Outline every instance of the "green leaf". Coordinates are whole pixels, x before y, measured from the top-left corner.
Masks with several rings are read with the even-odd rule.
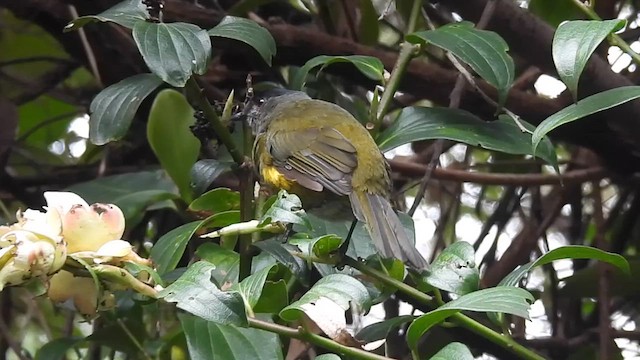
[[[457,299],[443,305],[437,309],[429,312],[417,318],[409,327],[407,333],[407,342],[411,349],[416,349],[420,339],[429,329],[451,316],[461,311],[492,312],[499,312],[513,314],[528,319],[528,311],[530,304],[534,299],[532,295],[527,291],[523,289],[514,287],[496,287],[481,290],[461,296]]]
[[[211,43],[208,34],[196,25],[185,23],[154,23],[145,21],[136,23],[133,28],[133,37],[149,69],[164,81],[176,87],[184,87],[188,79],[194,74],[202,74],[206,72],[211,53]]]
[[[189,358],[193,360],[225,360],[232,359],[283,360],[282,345],[277,334],[261,330],[249,328],[241,328],[230,325],[223,325],[208,321],[186,314],[178,314],[179,318],[186,337],[189,351]]]
[[[213,159],[204,159],[196,162],[190,170],[191,186],[194,193],[198,195],[202,194],[211,184],[215,180],[223,173],[229,171],[233,163],[231,162],[220,161]]]
[[[64,27],[64,32],[75,30],[91,22],[113,22],[130,29],[133,28],[136,23],[145,21],[148,17],[148,14],[145,7],[140,0],[126,0],[119,3],[103,12],[96,15],[92,15],[79,17]]]
[[[269,254],[277,261],[282,264],[291,271],[294,276],[304,285],[308,285],[308,270],[303,260],[290,254],[286,247],[294,247],[287,244],[284,244],[275,238],[271,240],[260,241],[253,244],[256,247]]]
[[[121,138],[125,135],[138,108],[144,99],[159,86],[162,84],[162,80],[153,74],[139,74],[125,79],[102,90],[92,101],[90,107],[90,125],[89,138],[92,143],[98,145],[103,145],[111,141],[117,140]]]
[[[223,248],[218,244],[209,242],[200,245],[196,251],[196,255],[203,260],[204,260],[216,266],[211,273],[211,277],[218,287],[222,287],[227,288],[233,285],[237,284],[239,271],[239,254],[231,250]]]
[[[368,291],[365,286],[353,277],[342,274],[332,274],[322,278],[306,293],[297,301],[284,308],[280,313],[280,317],[288,321],[296,321],[304,312],[304,305],[315,302],[321,298],[327,298],[334,302],[346,311],[351,306],[355,306],[359,309],[366,311],[371,307],[371,302]]]
[[[577,271],[569,277],[562,278],[563,287],[559,291],[559,296],[574,298],[583,298],[588,297],[597,298],[598,292],[600,274],[598,266],[590,266]],[[640,272],[640,259],[629,259],[630,274],[624,270],[616,268],[611,272],[609,282],[611,295],[621,297],[635,297],[640,291],[640,282],[637,281],[637,277]]]
[[[640,86],[627,86],[607,90],[593,95],[583,99],[565,108],[550,116],[537,126],[532,136],[533,152],[536,153],[538,147],[544,136],[556,128],[563,125],[580,119],[587,116],[622,104],[640,97]]]
[[[311,225],[304,210],[300,199],[296,194],[290,194],[284,190],[280,190],[276,196],[276,200],[260,219],[260,225],[262,226],[269,223],[280,222],[286,224],[299,224],[307,228],[311,228]]]
[[[73,192],[79,195],[89,203],[112,203],[120,207],[125,216],[127,227],[131,228],[140,221],[147,208],[159,209],[173,206],[173,202],[163,201],[179,198],[175,193],[175,185],[167,177],[165,171],[142,171],[144,172],[128,173],[104,177],[71,186],[64,190]]]
[[[196,212],[200,212],[217,213],[230,210],[239,210],[240,206],[240,194],[236,191],[231,190],[227,188],[216,188],[202,195],[190,203],[188,210]]]
[[[278,313],[285,307],[288,305],[288,290],[286,281],[281,279],[275,282],[271,281],[266,281],[265,283],[260,297],[254,308],[254,313]]]
[[[289,243],[297,246],[307,255],[313,255],[320,258],[324,258],[329,256],[337,250],[338,250],[344,239],[334,234],[329,234],[314,238],[306,238],[294,237],[289,239]]]
[[[460,360],[471,360],[475,359],[475,358],[467,346],[458,342],[454,342],[447,345],[430,358],[430,360],[453,360],[451,359]]]
[[[274,266],[273,265],[262,268],[244,279],[235,287],[233,289],[239,292],[245,302],[245,306],[253,310],[261,296],[264,285],[271,270]]]
[[[175,192],[175,186],[164,171],[159,170],[155,171],[142,171],[102,177],[82,183],[75,184],[65,189],[65,191],[70,191],[79,195],[89,203],[94,203],[98,202],[107,203],[112,202],[116,199],[127,196],[134,193],[152,190],[171,192]]]
[[[366,343],[368,343],[380,340],[385,339],[391,331],[395,329],[408,322],[412,321],[417,317],[410,315],[404,315],[402,316],[394,317],[380,322],[374,323],[365,327],[358,332],[355,336],[355,338]]]
[[[36,351],[35,360],[58,360],[67,358],[66,355],[68,351],[69,351],[85,340],[84,338],[76,337],[66,337],[62,338],[55,339],[47,343]]]
[[[528,6],[528,10],[548,23],[555,28],[561,23],[567,20],[572,20],[581,18],[583,14],[572,0],[531,0]]]
[[[461,295],[463,295],[477,290],[479,285],[479,271],[475,263],[475,253],[472,245],[466,242],[460,241],[452,244],[443,250],[432,263],[426,276],[425,281],[431,285],[439,289]]]
[[[321,55],[308,60],[305,64],[295,75],[291,81],[290,85],[291,89],[298,90],[302,90],[306,81],[306,77],[311,70],[316,67],[322,65],[320,71],[324,70],[324,68],[332,64],[339,63],[351,63],[364,75],[373,80],[381,82],[384,80],[384,66],[380,60],[374,57],[358,55],[346,56],[331,56]]]
[[[566,259],[592,259],[608,263],[616,267],[629,276],[631,273],[629,264],[625,258],[618,254],[607,252],[593,247],[574,245],[570,245],[557,248],[546,253],[534,261],[530,262],[515,269],[500,282],[497,286],[518,286],[519,282],[535,267],[545,265],[557,260]]]
[[[166,170],[177,186],[183,199],[188,202],[192,201],[190,171],[199,156],[200,144],[190,131],[190,126],[195,122],[193,109],[182,94],[172,89],[166,89],[159,92],[152,105],[147,126],[147,136],[148,142],[163,168]]]
[[[377,45],[380,31],[378,22],[379,18],[374,6],[372,0],[359,0],[360,14],[358,37],[359,42],[365,45]]]
[[[180,226],[170,231],[161,237],[155,244],[151,250],[150,257],[153,261],[159,274],[163,275],[171,270],[175,269],[185,250],[188,242],[204,221],[195,221]]]
[[[385,152],[401,145],[420,140],[435,139],[445,139],[457,141],[491,150],[520,155],[529,155],[534,154],[528,145],[531,140],[531,135],[520,130],[510,117],[500,116],[498,120],[490,122],[483,121],[474,115],[464,110],[448,108],[408,107],[403,109],[399,116],[393,124],[378,136],[377,141],[381,151]],[[543,140],[540,152],[536,155],[551,164],[557,167],[557,158],[554,147],[548,139]],[[523,125],[533,131],[533,126],[520,120]]]
[[[423,31],[407,35],[407,40],[413,43],[421,43],[428,42],[450,52],[473,69],[479,75],[485,80],[497,88],[499,95],[499,103],[503,105],[515,76],[515,68],[513,60],[507,53],[509,45],[497,33],[474,28],[472,23],[464,21],[443,26],[435,30]]]
[[[242,295],[236,292],[225,292],[220,290],[211,280],[211,273],[215,268],[215,266],[205,261],[200,261],[191,265],[180,278],[159,293],[159,297],[164,298],[165,301],[176,303],[178,308],[182,309],[205,320],[225,325],[248,326]]]
[[[623,29],[627,21],[619,19],[602,21],[592,20],[578,20],[565,22],[559,25],[554,35],[552,47],[552,55],[558,74],[572,94],[575,102],[577,100],[578,92],[578,83],[581,75],[590,57],[602,41],[611,33]]]
[[[255,22],[251,20],[243,18],[231,16],[225,16],[217,26],[209,30],[208,33],[210,36],[227,38],[243,42],[255,49],[270,67],[272,63],[272,58],[276,53],[276,45],[275,41],[269,32]]]

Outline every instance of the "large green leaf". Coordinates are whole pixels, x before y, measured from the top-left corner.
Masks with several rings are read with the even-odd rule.
[[[383,152],[388,151],[398,146],[420,140],[435,139],[445,139],[457,141],[491,150],[520,155],[529,155],[533,153],[529,145],[531,135],[521,131],[511,118],[507,116],[501,116],[497,121],[485,122],[469,112],[459,109],[433,107],[408,107],[403,109],[399,116],[393,124],[378,136],[377,141],[379,146]],[[551,164],[557,167],[557,158],[554,147],[548,139],[543,140],[540,151],[536,155]],[[523,125],[533,131],[533,126],[520,120]]]
[[[192,191],[197,195],[202,194],[211,184],[215,180],[223,173],[231,169],[233,165],[233,162],[221,161],[214,159],[203,159],[196,162],[190,170],[191,183]]]
[[[612,89],[601,92],[580,100],[580,101],[565,108],[550,116],[537,126],[532,136],[533,152],[536,153],[538,147],[543,138],[550,132],[556,128],[565,124],[578,120],[587,116],[616,106],[638,98],[640,97],[640,86],[627,86]]]
[[[155,23],[146,21],[135,23],[132,34],[145,62],[151,71],[164,81],[176,87],[183,87],[193,74],[202,74],[206,72],[211,53],[211,43],[208,34],[196,25],[185,23]]]
[[[354,306],[367,312],[371,305],[371,300],[368,292],[365,286],[353,277],[341,274],[332,274],[322,278],[306,293],[297,301],[289,305],[280,312],[280,316],[287,321],[294,321],[300,318],[305,312],[304,305],[316,302],[322,298],[329,299],[346,311],[350,306]]]
[[[201,145],[191,132],[189,127],[194,123],[194,111],[182,94],[172,89],[165,89],[158,93],[151,107],[147,128],[147,138],[150,145],[161,165],[171,177],[176,184],[183,199],[189,203],[192,199],[190,171],[197,159]]]
[[[416,43],[428,42],[450,52],[468,65],[485,80],[497,88],[499,95],[499,102],[503,104],[516,74],[513,59],[507,54],[508,44],[497,33],[489,31],[476,29],[471,22],[461,22],[443,26],[435,30],[422,31],[407,35],[407,40]]]
[[[227,188],[216,188],[200,196],[192,202],[190,203],[189,208],[190,211],[198,212],[217,213],[230,210],[239,210],[240,206],[240,194],[236,191],[231,190]]]
[[[528,311],[530,304],[534,299],[532,295],[526,290],[514,287],[498,287],[480,290],[462,296],[457,299],[443,305],[437,309],[429,312],[417,318],[409,327],[407,333],[407,342],[411,349],[416,349],[420,339],[429,329],[438,324],[447,318],[461,311],[492,312],[497,312],[513,314],[521,317],[528,318]]]
[[[404,315],[402,316],[394,317],[380,322],[374,323],[365,327],[358,332],[355,336],[357,340],[363,341],[366,343],[373,342],[378,340],[385,339],[390,332],[395,329],[408,322],[413,321],[416,317],[412,315]]]
[[[358,39],[360,43],[367,45],[377,45],[380,32],[379,22],[379,18],[372,0],[359,0],[360,18],[358,33]]]
[[[598,266],[591,266],[577,271],[572,275],[561,280],[564,285],[559,291],[559,295],[564,297],[579,298],[597,298],[599,289],[599,279],[601,279],[601,274]],[[624,270],[616,268],[610,274],[609,280],[610,292],[612,296],[629,297],[636,297],[640,292],[640,283],[637,277],[640,273],[640,259],[629,259],[630,274]]]
[[[280,240],[276,239],[261,241],[254,243],[256,247],[267,253],[280,263],[290,270],[293,275],[304,285],[308,285],[308,270],[304,261],[299,258],[294,256],[289,252],[288,247],[294,248],[292,246],[287,244],[283,244]]]
[[[618,254],[607,252],[593,247],[574,245],[570,245],[557,248],[548,252],[537,259],[533,261],[521,266],[514,270],[501,281],[497,286],[517,286],[522,278],[528,275],[533,268],[547,264],[557,260],[566,259],[592,259],[608,263],[615,266],[628,275],[630,274],[630,268],[626,259]]]
[[[233,289],[239,292],[245,302],[245,307],[252,310],[256,305],[262,294],[263,288],[270,272],[274,267],[273,265],[262,268],[244,279],[235,287]]]
[[[288,193],[284,190],[280,190],[271,206],[260,219],[260,224],[263,225],[270,223],[279,222],[286,224],[299,224],[308,228],[312,228],[306,213],[302,207],[302,203],[300,199],[297,195]]]
[[[126,0],[108,9],[101,13],[94,15],[83,16],[76,19],[65,26],[64,30],[65,32],[77,29],[89,23],[98,21],[103,22],[113,22],[128,28],[133,28],[136,23],[143,22],[147,19],[148,16],[145,5],[142,4],[141,0]]]
[[[103,145],[111,141],[119,139],[125,135],[138,108],[144,99],[159,86],[162,84],[162,80],[153,74],[139,74],[125,79],[102,90],[92,101],[90,107],[90,127],[89,138],[91,142],[97,145]]]
[[[208,321],[186,314],[180,314],[179,318],[186,337],[189,350],[189,358],[193,360],[217,360],[240,359],[265,360],[283,360],[282,347],[277,334],[261,330],[249,328],[241,328],[231,325],[223,325]]]
[[[381,82],[384,80],[384,66],[380,60],[374,57],[361,55],[341,56],[331,56],[321,55],[308,60],[296,73],[290,83],[290,88],[296,90],[302,90],[306,81],[306,78],[309,72],[314,68],[318,66],[322,66],[320,70],[321,71],[326,67],[332,64],[339,63],[351,63],[364,75],[374,80]]]
[[[475,263],[475,253],[472,245],[466,242],[460,241],[452,244],[443,250],[436,258],[430,266],[425,281],[436,288],[454,293],[459,295],[463,295],[477,290],[479,285],[479,271]]]
[[[215,243],[208,242],[200,245],[196,251],[196,255],[203,260],[207,261],[215,266],[211,273],[211,278],[218,286],[227,288],[231,286],[237,285],[239,272],[239,254],[229,249],[224,248]]]
[[[560,24],[555,33],[552,46],[552,55],[558,74],[567,87],[571,92],[575,101],[578,95],[578,83],[583,70],[590,57],[602,41],[611,33],[621,29],[626,25],[626,20],[617,19],[613,20],[595,21],[597,20],[582,20],[570,21]]]
[[[528,10],[548,23],[555,28],[564,21],[582,18],[583,14],[572,0],[530,0],[528,6]]]
[[[175,186],[164,171],[159,170],[157,171],[144,171],[107,176],[81,183],[75,184],[65,189],[79,195],[89,203],[102,202],[102,203],[113,202],[114,200],[134,193],[151,190],[155,190],[175,193]]]
[[[215,269],[215,265],[209,263],[204,261],[200,261],[191,265],[180,278],[159,293],[159,296],[166,301],[176,303],[177,307],[184,310],[205,320],[225,325],[230,325],[247,326],[248,324],[245,312],[244,302],[241,295],[237,292],[226,292],[219,289],[211,280],[211,272]]]
[[[471,360],[475,359],[475,358],[467,346],[458,342],[454,342],[447,345],[430,358],[430,360]]]
[[[269,32],[255,22],[251,20],[243,18],[231,16],[225,16],[221,22],[215,27],[209,30],[208,33],[210,36],[227,38],[243,42],[255,49],[269,66],[271,66],[272,58],[276,53],[276,45],[275,41]]]
[[[79,195],[89,203],[113,203],[121,208],[126,218],[128,227],[134,226],[141,218],[147,208],[159,209],[174,206],[172,202],[163,201],[180,198],[175,194],[175,186],[167,177],[163,171],[143,171],[145,172],[129,173],[104,177],[82,183],[76,184],[66,189]]]
[[[155,244],[151,250],[150,257],[154,262],[158,273],[162,275],[172,270],[176,267],[186,248],[187,243],[202,224],[204,221],[195,221],[180,226],[170,231],[161,237]]]
[[[85,339],[80,337],[65,337],[61,338],[55,339],[47,343],[38,350],[35,355],[35,360],[56,360],[63,359],[67,358],[66,354],[75,347],[85,341]]]

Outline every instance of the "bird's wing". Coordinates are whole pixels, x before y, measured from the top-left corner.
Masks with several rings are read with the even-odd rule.
[[[278,131],[267,136],[266,147],[273,159],[273,163],[276,167],[286,178],[296,181],[299,185],[315,191],[320,191],[327,189],[339,195],[348,195],[351,191],[351,176],[357,164],[356,149],[351,142],[344,137],[339,131],[332,127],[324,127],[290,131]]]

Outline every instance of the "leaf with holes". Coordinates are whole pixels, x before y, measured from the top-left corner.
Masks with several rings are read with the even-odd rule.
[[[164,298],[165,301],[176,303],[177,307],[184,310],[205,320],[225,325],[230,325],[247,326],[248,322],[246,317],[244,303],[241,295],[237,292],[226,292],[219,289],[211,280],[211,274],[215,267],[214,265],[204,261],[200,261],[191,265],[180,278],[159,293],[159,297]]]
[[[477,290],[479,285],[479,271],[475,263],[475,253],[472,245],[466,242],[460,241],[452,244],[443,250],[432,263],[425,279],[427,283],[439,289],[451,292],[459,295],[463,295]]]

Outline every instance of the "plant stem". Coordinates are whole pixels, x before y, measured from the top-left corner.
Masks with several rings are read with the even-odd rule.
[[[613,33],[609,35],[609,41],[611,45],[617,46],[630,56],[631,56],[636,64],[640,65],[640,55],[631,48],[629,44],[622,39],[619,35]],[[602,18],[588,5],[584,3],[580,0],[572,0],[573,3],[586,15],[593,20],[597,20],[602,21]]]
[[[456,313],[450,317],[455,323],[487,339],[519,356],[520,358],[530,360],[544,360],[544,358],[527,348],[518,343],[514,340],[495,331],[461,313]],[[344,263],[375,279],[395,288],[424,304],[432,306],[433,297],[429,296],[410,286],[390,277],[379,271],[371,268],[363,263],[352,258],[346,257]]]
[[[415,32],[417,28],[417,25],[418,19],[421,13],[421,10],[423,2],[422,0],[414,0],[413,2],[409,20],[406,32],[408,34]]]
[[[375,127],[377,129],[379,128],[385,115],[389,109],[393,99],[393,97],[400,84],[400,82],[411,59],[416,49],[419,48],[419,45],[415,45],[408,42],[403,42],[400,46],[400,50],[398,58],[391,73],[389,80],[386,84],[379,104]]]
[[[372,277],[386,285],[393,287],[406,294],[423,303],[429,304],[433,299],[432,297],[414,288],[379,271],[368,266],[362,262],[349,257],[344,257],[344,264],[356,269],[364,274]]]
[[[203,111],[210,123],[217,136],[227,149],[233,160],[239,165],[244,165],[245,159],[234,142],[228,129],[223,125],[214,109],[203,93],[194,76],[191,76],[187,82],[185,87],[191,99],[199,109]]]
[[[241,221],[249,221],[253,219],[255,214],[254,205],[254,193],[255,183],[252,169],[244,165],[240,170],[240,209]],[[241,234],[239,237],[239,252],[240,256],[239,271],[239,282],[251,274],[253,251],[252,252],[253,234]],[[245,120],[242,127],[243,131],[243,153],[246,158],[251,156],[253,145],[253,136],[251,128]]]
[[[477,321],[461,313],[458,313],[450,317],[454,320],[454,322],[508,350],[519,356],[520,358],[530,360],[545,360],[545,358],[528,349],[511,338],[498,333]]]
[[[250,327],[267,331],[292,338],[303,340],[331,351],[354,359],[377,360],[389,360],[389,358],[365,351],[361,349],[344,345],[322,336],[311,333],[300,327],[296,329],[268,322],[253,318],[248,318],[249,324]]]

